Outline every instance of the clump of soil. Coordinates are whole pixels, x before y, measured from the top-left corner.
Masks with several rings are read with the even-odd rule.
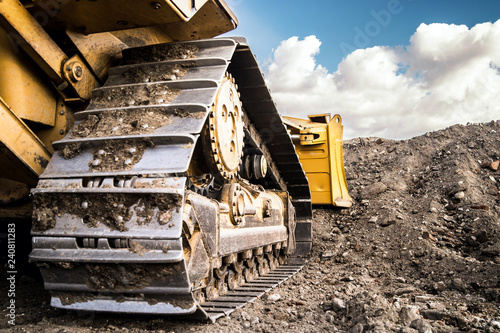
[[[181,118],[187,118],[202,119],[206,114],[206,112],[204,111],[199,111],[193,112],[183,109],[176,109],[173,114],[175,116]]]
[[[126,290],[141,289],[150,285],[155,282],[162,282],[167,276],[175,274],[180,271],[180,264],[154,264],[150,265],[140,264],[101,264],[97,265],[89,264],[85,266],[89,276],[87,282],[87,286],[92,289],[97,291],[110,290]]]
[[[38,207],[33,216],[33,231],[42,232],[51,229],[55,227],[55,217],[67,214],[82,218],[83,222],[90,228],[98,227],[101,224],[106,226],[113,230],[124,231],[128,231],[126,224],[132,220],[139,225],[149,224],[154,220],[161,224],[169,223],[171,218],[166,222],[164,220],[167,212],[180,209],[180,197],[176,196],[157,194],[132,195],[102,194],[64,194],[66,195],[44,193],[34,195],[34,204]]]
[[[129,244],[130,244],[129,251],[140,255],[141,256],[145,254],[149,250],[145,250],[147,249],[139,243],[131,240]]]
[[[126,110],[121,110],[105,111],[96,115],[91,114],[79,124],[75,126],[71,132],[72,138],[86,138],[144,134],[153,132],[157,129],[172,123],[172,117],[171,113],[167,113],[165,109],[159,108],[148,108],[149,109]]]
[[[93,159],[89,164],[89,168],[94,171],[107,171],[128,170],[132,169],[135,164],[140,161],[146,149],[154,147],[154,143],[152,140],[144,139],[135,139],[137,140],[114,141],[106,142],[92,149]]]
[[[181,93],[181,89],[171,89],[160,83],[159,84],[151,83],[144,85],[124,86],[120,87],[102,88],[94,92],[89,109],[106,109],[138,106],[167,104],[176,98]]]
[[[189,44],[184,44],[169,44],[157,45],[145,48],[133,49],[124,52],[124,59],[123,64],[133,64],[149,62],[155,62],[173,60],[191,59],[196,58],[196,54],[199,50],[196,46]]]
[[[71,159],[80,154],[82,150],[82,147],[80,143],[69,143],[64,146],[63,150],[59,151],[59,153],[63,158],[67,159]]]
[[[52,197],[47,195],[35,194],[33,197],[33,206],[38,208],[33,211],[33,220],[32,227],[33,231],[40,232],[46,231],[55,227],[55,212],[52,206],[51,201]]]
[[[190,67],[197,65],[193,62],[187,62],[187,63],[167,65],[161,64],[157,64],[149,66],[131,67],[133,68],[128,69],[121,74],[127,83],[144,83],[162,81],[171,81],[176,80],[186,74]]]

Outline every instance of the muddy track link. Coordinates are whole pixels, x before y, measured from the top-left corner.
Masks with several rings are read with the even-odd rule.
[[[302,265],[284,265],[273,270],[261,277],[259,277],[252,281],[244,284],[235,289],[228,292],[211,301],[207,301],[201,304],[201,310],[199,314],[198,314],[201,319],[206,319],[207,316],[212,322],[221,317],[229,315],[235,310],[243,307],[248,303],[252,302],[263,295],[286,281],[302,269]]]
[[[64,139],[54,144],[55,153],[34,192],[33,251],[30,259],[40,265],[46,288],[52,292],[52,305],[61,308],[111,312],[176,314],[214,320],[252,300],[299,271],[301,258],[312,248],[311,205],[308,183],[292,144],[253,55],[243,39],[235,38],[175,43],[125,50],[122,64],[110,70],[108,79],[103,87],[95,89],[88,109],[75,114],[75,125]],[[211,137],[220,125],[210,118],[217,117],[229,123],[215,144]],[[246,172],[236,170],[234,158],[249,162]],[[209,175],[220,171],[219,176],[203,178],[205,172]],[[234,101],[237,88],[239,101]],[[240,149],[232,156],[233,147]],[[206,156],[212,158],[212,168]]]

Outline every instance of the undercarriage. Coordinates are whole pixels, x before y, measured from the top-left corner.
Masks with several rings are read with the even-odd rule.
[[[187,314],[194,317],[215,319],[234,310],[285,280],[299,270],[301,259],[311,248],[311,202],[308,184],[289,135],[273,102],[254,57],[243,39],[212,39],[188,42],[164,44],[124,50],[122,64],[109,70],[109,77],[103,87],[94,89],[88,109],[75,114],[75,125],[64,139],[54,144],[55,152],[33,193],[34,200],[33,247],[31,258],[41,269],[46,289],[51,290],[53,306],[67,309],[135,313]]]

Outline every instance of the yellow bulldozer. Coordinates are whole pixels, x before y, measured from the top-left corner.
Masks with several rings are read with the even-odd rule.
[[[1,0],[0,10],[0,221],[10,234],[31,222],[32,251],[29,259],[40,268],[46,289],[50,291],[52,306],[68,309],[126,313],[175,314],[214,320],[251,301],[297,272],[312,243],[312,212],[309,185],[289,133],[276,108],[251,50],[244,38],[212,38],[237,27],[237,19],[223,0]],[[8,270],[15,270],[15,258],[10,258]]]

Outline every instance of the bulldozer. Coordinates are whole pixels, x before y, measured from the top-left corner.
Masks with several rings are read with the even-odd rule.
[[[235,28],[239,22],[224,0],[1,0],[0,7],[0,222],[10,232],[31,224],[31,262],[38,266],[54,307],[72,310],[178,315],[215,320],[261,295],[300,270],[302,259],[312,248],[312,208],[309,184],[289,133],[272,99],[256,60],[244,38],[215,37]],[[15,271],[15,260],[11,257],[9,269]]]

